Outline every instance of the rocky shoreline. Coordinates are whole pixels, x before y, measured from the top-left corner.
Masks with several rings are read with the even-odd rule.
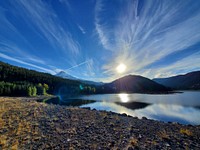
[[[119,114],[111,112],[92,110],[88,108],[69,107],[42,103],[37,102],[38,98],[12,97],[0,97],[0,149],[53,149],[92,149],[90,150],[96,149],[100,150],[111,149],[117,150],[118,149],[126,149],[130,150],[135,149],[200,149],[200,126],[184,125],[176,123],[167,123],[151,120],[144,117],[141,119],[134,117],[127,116],[126,114]]]

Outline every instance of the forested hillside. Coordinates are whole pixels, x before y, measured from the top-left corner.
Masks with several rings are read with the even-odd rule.
[[[72,96],[76,96],[80,94],[98,94],[127,92],[130,93],[153,93],[166,92],[171,90],[149,79],[145,78],[141,76],[136,76],[132,75],[126,76],[109,83],[102,85],[94,85],[75,80],[65,79],[60,77],[54,76],[50,74],[38,72],[36,71],[14,66],[1,62],[0,63],[0,95],[13,96],[28,96],[45,95],[49,94],[58,95],[63,95],[71,97]]]
[[[47,93],[56,95],[61,94],[72,95],[86,93],[91,93],[95,91],[96,90],[92,87],[77,81],[65,79],[58,77],[45,73],[38,72],[33,70],[29,70],[24,68],[13,66],[3,62],[0,62],[0,95],[17,96],[27,96],[44,95]]]
[[[193,71],[195,72],[191,72],[183,75],[179,75],[171,77],[165,78],[158,78],[152,79],[156,82],[165,86],[178,90],[200,90],[200,71]]]
[[[97,90],[98,93],[120,93],[124,92],[131,93],[159,93],[171,91],[171,89],[157,83],[147,78],[140,76],[132,75],[128,75],[114,81],[110,83],[105,84],[99,88]]]

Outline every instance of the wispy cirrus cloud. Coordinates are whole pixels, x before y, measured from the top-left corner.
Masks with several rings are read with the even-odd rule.
[[[97,80],[110,81],[126,74],[140,74],[147,77],[155,77],[164,76],[191,71],[198,69],[197,65],[199,60],[197,55],[200,50],[200,28],[199,24],[200,16],[199,1],[188,0],[184,1],[178,0],[174,1],[158,0],[147,0],[149,1],[133,0],[126,1],[116,0],[113,2],[102,0],[82,2],[65,0],[51,1],[37,0],[33,1],[21,0],[8,0],[6,1],[0,1],[0,53],[7,57],[1,58],[10,60],[14,58],[16,62],[22,61],[21,64],[26,63],[33,64],[40,67],[58,71],[68,69],[69,73],[78,77],[83,77]],[[125,73],[120,75],[116,73],[116,66],[121,63],[127,64],[127,69]],[[95,40],[94,35],[97,37]]]
[[[31,62],[35,64],[42,65],[40,64],[45,65],[47,65],[45,61],[38,57],[32,54],[27,53],[27,51],[23,48],[21,48],[12,42],[8,41],[1,40],[0,43],[0,51],[2,55],[0,56],[3,56],[4,53],[4,56],[11,56],[13,57],[1,57],[5,59],[8,58],[10,59],[7,60],[13,60],[11,59],[10,58],[18,58],[21,60],[19,61],[26,62]],[[17,62],[16,60],[15,62]]]
[[[87,73],[86,74],[87,77],[92,77],[90,78],[94,77],[95,73],[95,69],[96,69],[99,67],[95,66],[94,61],[93,59],[89,59],[89,60],[86,66]]]
[[[200,51],[189,56],[184,58],[181,60],[179,60],[168,66],[162,67],[162,66],[154,68],[147,70],[145,69],[140,71],[139,73],[143,72],[145,76],[152,78],[156,78],[165,77],[174,76],[174,75],[186,73],[195,70],[200,70],[199,61],[200,63]]]
[[[11,56],[11,57],[4,57],[4,59],[11,60],[12,56],[15,58],[15,63],[19,57],[18,64],[21,60],[21,64],[25,63],[36,64],[37,67],[46,65],[49,67],[48,63],[52,64],[51,59],[44,56],[45,52],[53,54],[58,54],[57,56],[64,59],[68,54],[71,57],[67,59],[69,63],[76,60],[80,54],[81,47],[78,41],[74,39],[73,35],[71,33],[70,28],[69,30],[63,27],[63,25],[58,17],[51,4],[44,1],[29,1],[23,0],[15,1],[8,1],[9,6],[0,6],[0,52],[6,56]],[[33,36],[39,39],[38,36],[43,40],[38,43],[31,43],[35,40],[32,41],[28,38],[26,33],[30,33],[34,35],[27,35],[32,38]],[[50,44],[51,50],[47,51],[46,43]],[[24,29],[20,28],[19,25],[21,22],[25,27]],[[47,59],[51,62],[47,62],[46,63]],[[48,72],[55,73],[53,72],[48,70]],[[43,49],[39,48],[37,47],[43,47]],[[38,46],[38,44],[41,45],[43,46]]]
[[[89,58],[84,61],[80,63],[76,64],[69,68],[63,70],[70,74],[77,75],[75,76],[80,76],[80,78],[85,79],[90,79],[94,77],[95,73],[95,69],[97,68],[94,63],[94,60],[91,58]]]
[[[19,59],[8,56],[4,54],[0,53],[0,57],[5,59],[13,61],[24,65],[38,69],[42,71],[47,72],[53,74],[55,74],[55,72],[50,69],[39,66],[34,64],[23,61]]]
[[[68,31],[63,28],[58,17],[52,8],[49,4],[42,1],[32,1],[21,0],[17,1],[14,1],[16,2],[12,4],[15,5],[17,10],[19,11],[21,16],[26,22],[28,25],[33,26],[39,30],[38,34],[40,34],[42,38],[43,37],[48,40],[50,44],[56,48],[60,47],[60,50],[64,53],[71,51],[74,55],[78,55],[80,51],[80,47],[79,43],[75,40],[73,38],[72,34]]]
[[[95,13],[95,29],[100,41],[100,42],[104,47],[105,48],[109,50],[112,50],[113,47],[110,42],[109,38],[109,34],[108,34],[111,30],[109,32],[109,30],[106,25],[106,23],[104,23],[102,24],[100,12],[104,11],[104,7],[103,2],[102,0],[98,0],[97,2],[96,0]]]
[[[86,32],[84,28],[82,26],[78,25],[77,25],[79,29],[82,33],[82,34],[86,34]]]
[[[22,48],[19,47],[15,44],[9,41],[3,40],[1,40],[0,43],[0,58],[1,58],[18,63],[24,65],[28,67],[31,67],[37,69],[41,71],[46,72],[53,74],[55,73],[52,68],[52,67],[48,65],[45,61],[38,57],[31,54],[27,53],[27,51]],[[41,66],[45,66],[46,67],[41,67]]]
[[[100,42],[104,48],[112,51],[112,59],[103,66],[104,72],[106,74],[114,77],[117,77],[115,68],[119,63],[123,63],[127,65],[127,73],[131,73],[135,74],[139,73],[145,76],[144,71],[145,67],[160,60],[177,51],[181,51],[195,44],[200,41],[200,28],[199,24],[200,16],[200,11],[198,7],[199,2],[189,1],[157,1],[151,0],[143,2],[138,0],[135,1],[127,1],[123,3],[122,8],[116,16],[115,20],[117,20],[115,24],[111,26],[106,21],[101,15],[107,13],[106,8],[104,1],[97,1],[96,5],[95,14],[95,22],[96,32],[98,36]],[[172,70],[172,71],[176,69],[180,71],[179,65],[182,62],[189,61],[194,62],[194,59],[183,59],[171,66],[163,66]],[[156,76],[156,72],[151,72],[150,69],[147,71],[151,73],[151,77]],[[191,70],[196,68],[191,66]],[[163,69],[163,73],[165,73]]]

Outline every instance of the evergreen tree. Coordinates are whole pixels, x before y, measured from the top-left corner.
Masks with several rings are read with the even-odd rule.
[[[49,88],[48,84],[45,84],[44,82],[43,87],[45,88],[46,92]]]
[[[37,94],[39,95],[43,95],[43,87],[41,83],[40,82],[37,86]]]
[[[36,96],[37,94],[37,88],[34,86],[32,89],[32,96]]]
[[[43,95],[47,95],[47,91],[49,88],[48,84],[45,84],[44,82],[43,87]]]
[[[47,95],[46,90],[43,86],[42,93],[42,95]]]
[[[30,96],[32,96],[32,88],[30,87],[28,87],[27,91],[27,95]]]
[[[23,68],[10,65],[6,63],[4,63],[0,61],[0,95],[11,96],[25,96],[29,95],[29,96],[48,94],[46,93],[53,94],[58,94],[60,93],[60,89],[64,87],[66,89],[68,89],[62,93],[65,94],[77,94],[81,93],[83,94],[87,93],[91,90],[89,86],[86,91],[86,89],[83,89],[85,90],[78,88],[81,83],[83,87],[87,87],[88,85],[87,84],[83,84],[78,81],[71,80],[58,77],[45,73],[43,73]],[[31,90],[28,88],[31,87]]]

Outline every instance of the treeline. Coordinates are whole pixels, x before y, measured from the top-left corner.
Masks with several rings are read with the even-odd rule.
[[[83,94],[92,94],[96,92],[95,86],[93,86],[73,80],[65,79],[51,75],[51,74],[39,72],[19,67],[13,66],[3,62],[0,62],[0,95],[17,96],[32,96],[46,94],[48,89],[48,94],[59,95],[70,95],[68,96]]]
[[[34,85],[27,82],[19,82],[13,83],[1,81],[0,84],[0,96],[32,96],[43,95],[47,95],[48,88],[49,88],[47,84],[42,85],[40,82],[38,85]]]

